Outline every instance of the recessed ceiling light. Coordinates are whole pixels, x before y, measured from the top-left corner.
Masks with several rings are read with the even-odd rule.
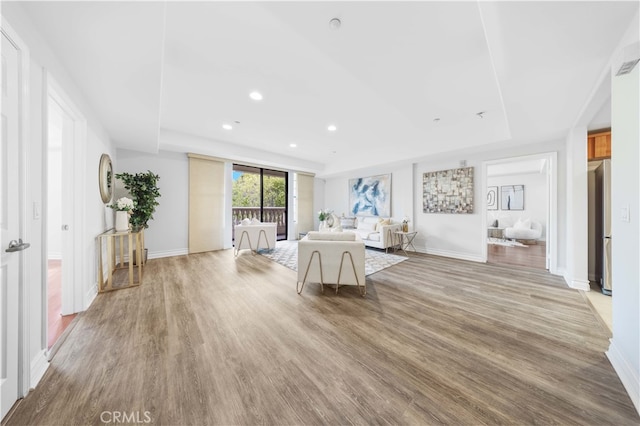
[[[256,91],[254,91],[249,94],[250,98],[254,100],[259,101],[263,99],[263,95],[260,93]]]
[[[437,117],[432,120],[437,123],[440,121],[440,120],[441,119]]]
[[[226,123],[222,125],[222,128],[226,130],[231,130],[234,128],[229,124]]]
[[[292,148],[296,148],[297,146],[297,144],[293,143],[292,143],[288,145]]]
[[[336,18],[332,18],[329,22],[330,28],[334,30],[338,30],[341,26],[341,21],[339,18],[335,17]]]
[[[337,130],[337,127],[335,125],[331,124],[332,125],[329,125],[327,129],[329,129],[327,130],[333,132]]]
[[[484,116],[485,112],[483,111],[476,113],[477,117],[480,119],[484,118]]]

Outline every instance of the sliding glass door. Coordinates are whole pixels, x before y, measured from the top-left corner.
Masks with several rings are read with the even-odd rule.
[[[288,191],[287,184],[287,172],[271,170],[262,168],[235,164],[233,168],[233,176],[232,215],[234,225],[239,223],[245,218],[251,219],[255,218],[262,222],[272,222],[277,223],[277,240],[283,240],[287,238],[287,195]]]

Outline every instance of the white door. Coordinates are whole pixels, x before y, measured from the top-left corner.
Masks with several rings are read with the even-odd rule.
[[[2,68],[2,86],[1,129],[2,147],[0,153],[0,182],[1,202],[0,206],[1,260],[0,323],[0,417],[4,417],[19,396],[19,336],[20,292],[21,278],[20,269],[23,253],[22,249],[27,248],[28,244],[21,244],[21,212],[19,133],[20,116],[19,77],[19,52],[3,31],[1,48]]]

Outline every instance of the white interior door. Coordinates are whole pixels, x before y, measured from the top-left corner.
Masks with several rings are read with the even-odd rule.
[[[0,417],[4,417],[19,396],[19,343],[20,288],[21,282],[20,266],[23,254],[22,249],[27,248],[27,244],[21,244],[21,196],[19,138],[20,112],[19,81],[19,52],[3,31],[1,48],[2,68],[2,96],[1,121],[2,147],[0,153],[0,190],[2,195],[0,209],[1,259],[0,322],[0,393],[1,397]]]

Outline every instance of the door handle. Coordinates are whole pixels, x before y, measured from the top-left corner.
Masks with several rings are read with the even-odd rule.
[[[4,251],[9,252],[15,252],[24,250],[30,247],[30,243],[24,243],[21,238],[18,240],[11,240],[9,244],[9,247]]]

